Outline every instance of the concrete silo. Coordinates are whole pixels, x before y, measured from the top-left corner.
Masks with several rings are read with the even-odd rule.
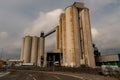
[[[36,65],[37,63],[38,51],[38,37],[34,36],[33,38],[32,36],[32,43],[31,54],[31,58],[30,62]]]
[[[40,37],[38,40],[38,53],[37,62],[37,66],[41,66],[41,59],[40,46]]]
[[[62,53],[62,19],[60,17],[59,24],[59,49]]]
[[[67,61],[67,65],[72,67],[77,66],[81,65],[80,64],[80,40],[79,31],[78,16],[78,12],[76,7],[74,6],[70,6],[68,7],[67,7],[65,11],[66,17],[65,16],[66,20],[66,54],[67,58],[66,56]]]
[[[80,42],[80,33],[79,20],[78,10],[77,7],[73,6],[73,16],[72,14],[73,18],[73,22],[72,22],[74,29],[73,27],[74,31],[74,42],[75,48],[76,62],[76,67],[79,67],[80,65],[81,49]]]
[[[85,61],[85,65],[86,64],[90,67],[95,67],[95,63],[93,51],[92,41],[91,32],[90,24],[89,13],[89,9],[88,8],[84,8],[79,12],[80,22],[81,22],[80,27],[82,28],[81,32],[82,36],[81,36],[83,43],[82,42],[83,46],[84,53],[83,56]]]
[[[37,64],[38,66],[42,66],[41,61],[41,57],[44,57],[44,44],[45,42],[44,37],[44,33],[41,33],[41,35],[39,39],[38,48],[38,55]]]
[[[62,65],[65,66],[66,64],[66,28],[65,17],[65,13],[62,13],[60,16],[61,21],[60,19],[61,23],[60,21],[62,28],[62,47],[63,59]]]
[[[59,26],[57,26],[56,29],[56,50],[60,49],[59,48]]]
[[[22,43],[21,52],[20,56],[20,60],[23,60],[24,52],[24,50],[25,38],[23,38]]]
[[[25,36],[24,51],[24,56],[23,57],[24,63],[30,63],[31,53],[31,47],[32,41],[32,37],[28,36]]]

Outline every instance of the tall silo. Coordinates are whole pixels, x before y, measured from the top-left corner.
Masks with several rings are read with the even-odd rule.
[[[85,60],[84,58],[86,64],[90,67],[95,67],[95,63],[93,51],[92,41],[91,32],[90,22],[89,15],[89,9],[88,8],[84,8],[83,10],[79,12],[79,15],[81,18],[80,22],[81,20],[82,33],[83,37],[82,35],[83,43],[84,52],[84,56]]]
[[[76,67],[79,67],[80,65],[81,49],[80,40],[80,32],[79,21],[78,8],[74,6],[73,7],[73,16],[72,14],[73,18],[73,22],[71,23],[73,23],[74,31],[74,37],[75,41],[74,39],[75,43],[74,41],[75,47],[76,61]]]
[[[59,24],[59,49],[62,53],[62,19],[60,17]]]
[[[20,60],[23,60],[24,52],[24,50],[25,38],[22,38],[22,45],[21,49]]]
[[[34,36],[33,38],[32,36],[32,42],[31,55],[31,61],[30,62],[36,65],[37,63],[38,51],[38,37]]]
[[[60,49],[59,48],[59,26],[57,26],[56,29],[55,33],[56,31],[56,50]]]
[[[23,57],[24,63],[30,63],[31,53],[31,42],[32,44],[31,40],[32,42],[32,37],[30,36],[25,36],[24,51],[24,56]]]
[[[80,10],[79,12],[79,16],[80,16],[79,20],[80,32],[80,42],[81,50],[81,54],[80,59],[81,65],[84,65],[85,63],[85,59],[84,52],[85,54],[84,43],[83,35],[84,37],[83,32],[82,26],[83,28],[82,24],[82,20]]]
[[[38,53],[37,62],[37,66],[41,66],[41,56],[40,49],[41,51],[40,46],[40,37],[38,40]]]
[[[65,12],[66,16],[65,15],[66,21],[66,54],[67,58],[66,56],[67,62],[66,66],[74,67],[76,64],[76,60],[75,49],[75,45],[74,41],[75,43],[74,34],[74,29],[73,16],[73,8],[75,7],[72,6],[70,6],[66,8]]]
[[[66,25],[65,20],[65,13],[62,13],[60,16],[61,21],[60,19],[61,23],[60,21],[62,28],[62,47],[63,59],[62,65],[65,66],[66,64],[66,27],[65,23]]]
[[[42,66],[41,61],[41,57],[44,57],[44,46],[45,42],[44,37],[44,33],[42,31],[40,38],[39,38],[38,51],[38,55],[37,64],[38,66]],[[43,63],[44,63],[44,62],[43,61]]]

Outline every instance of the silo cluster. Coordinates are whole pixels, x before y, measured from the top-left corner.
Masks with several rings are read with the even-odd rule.
[[[59,23],[57,27],[51,32],[51,31],[44,35],[42,32],[40,37],[25,36],[23,39],[23,43],[21,51],[21,57],[20,57],[24,62],[25,63],[32,63],[38,66],[41,66],[42,64],[41,57],[44,57],[44,64],[46,64],[45,61],[47,57],[47,54],[43,54],[44,52],[44,46],[45,42],[44,41],[45,37],[46,37],[51,34],[51,33],[56,32],[56,54],[59,53],[57,54],[62,54],[62,58],[61,55],[60,56],[59,55],[60,59],[59,61],[62,66],[73,67],[78,67],[82,65],[86,65],[90,67],[95,67],[95,62],[94,58],[92,42],[91,31],[90,22],[89,13],[89,9],[85,7],[83,3],[75,2],[74,4],[65,8],[65,12],[60,15]]]
[[[23,42],[21,51],[21,55],[20,59],[23,60],[23,63],[33,63],[35,65],[41,66],[41,57],[43,54],[44,49],[43,51],[44,47],[43,48],[44,41],[44,37],[29,36],[26,36],[23,38]]]
[[[63,58],[62,65],[64,66],[75,67],[79,67],[81,65],[88,65],[90,67],[94,67],[95,65],[93,50],[92,43],[91,30],[90,26],[89,13],[89,9],[85,7],[83,3],[81,3],[75,2],[73,5],[69,6],[65,9],[65,12],[60,15],[59,25],[56,28],[56,49],[63,53]]]

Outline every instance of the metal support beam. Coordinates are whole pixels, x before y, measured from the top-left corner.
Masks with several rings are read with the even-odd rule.
[[[54,29],[45,34],[44,37],[46,37],[55,32],[55,27]]]

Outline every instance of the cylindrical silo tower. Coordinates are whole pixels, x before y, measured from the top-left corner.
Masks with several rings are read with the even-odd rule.
[[[41,51],[40,46],[40,37],[38,40],[38,53],[37,62],[37,66],[41,66],[41,56],[40,49]]]
[[[73,23],[74,31],[74,35],[75,43],[74,41],[75,47],[76,61],[76,67],[79,67],[80,65],[81,49],[80,42],[80,33],[79,20],[78,10],[77,7],[73,6]]]
[[[81,26],[79,27],[82,27],[81,33],[82,33],[83,44],[84,52],[84,56],[85,64],[86,64],[90,67],[95,67],[95,63],[93,51],[92,41],[91,32],[90,24],[89,13],[89,9],[87,8],[83,8],[83,10],[79,12],[80,19],[81,25],[80,23]]]
[[[32,37],[28,36],[25,37],[24,50],[24,56],[23,57],[24,63],[30,63],[31,53],[31,42],[32,44],[31,40],[32,42]]]
[[[59,48],[59,26],[57,26],[56,29],[56,50],[60,49]]]
[[[20,56],[20,60],[23,60],[24,52],[24,50],[25,38],[23,38],[22,43],[21,52]]]
[[[41,33],[41,35],[39,39],[38,51],[38,55],[37,64],[38,66],[42,66],[44,64],[41,64],[41,57],[43,56],[44,58],[44,46],[45,42],[44,37],[44,33]],[[44,63],[44,62],[43,61],[43,63]]]
[[[34,36],[33,38],[32,36],[32,42],[31,55],[31,61],[30,62],[36,65],[37,63],[38,51],[38,37]]]
[[[66,16],[65,15],[66,21],[66,56],[67,62],[66,66],[74,67],[76,65],[76,61],[75,48],[75,44],[74,33],[74,29],[73,16],[73,8],[75,7],[72,6],[70,6],[66,8],[65,12]]]
[[[60,16],[61,21],[60,19],[61,23],[60,21],[62,28],[62,47],[63,59],[62,65],[65,66],[67,62],[66,61],[66,28],[65,17],[65,13],[62,13]]]
[[[59,24],[59,49],[62,53],[62,19],[60,17]]]

